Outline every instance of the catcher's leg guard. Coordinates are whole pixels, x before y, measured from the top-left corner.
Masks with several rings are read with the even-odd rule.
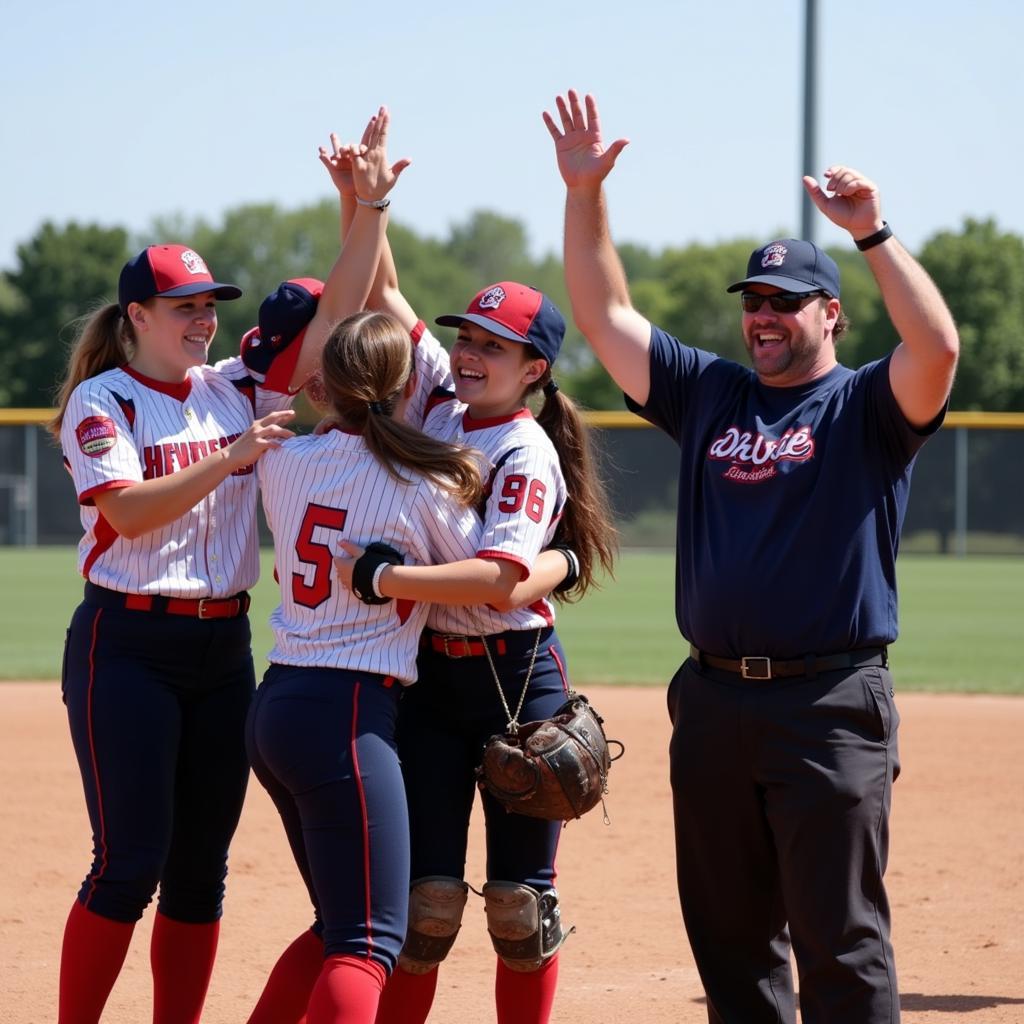
[[[506,966],[515,971],[529,972],[537,970],[556,953],[571,931],[563,933],[556,890],[552,889],[541,892],[528,885],[513,882],[493,881],[484,885],[483,890],[488,930],[495,950]]]
[[[399,957],[400,966],[409,974],[424,974],[436,967],[448,954],[460,929],[463,912],[468,898],[468,885],[459,879],[445,876],[427,876],[413,882],[410,893],[408,927],[405,943]]]

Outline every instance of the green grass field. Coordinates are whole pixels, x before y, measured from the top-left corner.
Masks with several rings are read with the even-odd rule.
[[[899,563],[902,633],[890,654],[900,689],[965,692],[1024,693],[1024,660],[1018,650],[1024,607],[1024,560],[1013,558],[954,558],[906,556]],[[684,646],[673,621],[673,557],[666,553],[632,551],[622,554],[615,581],[559,614],[559,629],[576,683],[629,683],[664,685],[684,656]],[[64,633],[69,618],[82,593],[73,548],[0,549],[0,679],[54,679],[59,673]],[[254,649],[259,660],[272,645],[267,620],[277,598],[266,551],[263,576],[253,595]]]

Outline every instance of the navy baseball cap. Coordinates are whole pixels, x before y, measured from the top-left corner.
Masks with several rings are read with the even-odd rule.
[[[324,286],[318,279],[301,278],[284,281],[262,301],[258,315],[258,329],[261,340],[273,349],[278,349],[300,339],[315,315]]]
[[[557,357],[565,334],[566,324],[562,314],[551,300],[537,289],[515,282],[504,281],[488,286],[474,297],[463,314],[448,314],[435,318],[438,325],[458,327],[463,322],[473,323],[504,339],[531,344],[551,366]]]
[[[752,284],[764,284],[799,294],[824,290],[830,297],[838,298],[840,294],[839,270],[834,260],[814,243],[796,239],[781,239],[769,243],[754,251],[748,261],[746,278],[730,286],[727,292],[736,292]]]
[[[258,314],[258,325],[250,329],[243,337],[241,343],[241,358],[248,369],[264,376],[270,389],[285,392],[298,357],[305,332],[315,315],[324,286],[318,279],[303,278],[284,281],[261,302]],[[288,358],[278,358],[284,349],[291,349]]]
[[[243,292],[236,285],[215,282],[204,260],[193,250],[185,246],[169,244],[149,246],[125,264],[119,277],[118,300],[122,314],[126,315],[128,307],[132,302],[142,303],[154,297],[178,297],[212,291],[219,300],[239,299]]]

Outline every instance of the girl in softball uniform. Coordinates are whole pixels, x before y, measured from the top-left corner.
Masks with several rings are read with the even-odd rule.
[[[464,874],[469,819],[476,789],[474,771],[487,738],[504,730],[513,712],[521,722],[549,717],[564,701],[569,687],[564,653],[555,633],[553,604],[544,598],[514,610],[508,597],[516,583],[530,575],[541,551],[557,538],[568,546],[568,555],[548,551],[544,557],[571,562],[564,588],[580,594],[593,582],[598,562],[610,569],[615,538],[603,489],[593,469],[584,428],[572,402],[559,393],[550,373],[566,329],[561,313],[543,293],[511,281],[482,289],[463,313],[440,317],[437,322],[460,328],[450,358],[403,299],[387,244],[369,302],[392,311],[416,341],[418,386],[426,396],[423,430],[440,440],[477,447],[487,459],[482,531],[475,557],[447,565],[417,566],[376,565],[370,596],[432,602],[419,661],[420,683],[402,695],[397,736],[409,806],[412,885],[406,943],[382,999],[378,1020],[382,1024],[424,1022],[432,1004],[439,965],[454,942],[468,894]],[[487,883],[483,890],[488,927],[497,956],[496,1001],[499,1024],[548,1021],[557,981],[558,950],[564,938],[555,888],[555,857],[561,824],[507,813],[489,794],[481,792],[487,835]],[[341,580],[348,583],[363,549],[343,541],[348,557],[335,560]],[[536,420],[526,404],[529,395],[543,391],[544,404]]]
[[[51,429],[59,439],[77,491],[84,531],[78,554],[86,592],[66,635],[62,688],[92,827],[94,859],[67,919],[61,960],[59,1024],[91,1024],[98,1021],[125,957],[135,924],[159,887],[151,950],[155,1024],[198,1022],[216,950],[229,844],[241,810],[248,772],[243,727],[254,686],[247,593],[258,577],[255,461],[289,436],[292,394],[315,367],[331,316],[363,306],[385,229],[379,210],[367,204],[356,213],[347,245],[324,290],[320,315],[291,346],[275,346],[262,328],[246,336],[242,355],[208,366],[205,361],[217,327],[216,302],[240,297],[239,288],[215,281],[199,254],[182,245],[151,245],[126,264],[121,273],[117,301],[90,316],[76,342]],[[358,179],[368,204],[383,199],[397,175],[385,162],[382,131],[359,157]],[[305,282],[295,282],[286,293],[313,301]]]
[[[331,334],[323,354],[322,383],[332,425],[318,433],[288,441],[262,461],[258,471],[265,512],[275,538],[275,565],[282,601],[271,617],[275,643],[247,723],[247,742],[255,773],[275,802],[315,911],[315,923],[282,958],[249,1021],[280,1024],[302,1018],[310,1024],[372,1023],[386,976],[393,970],[405,935],[409,870],[406,801],[394,738],[399,693],[416,679],[416,656],[428,606],[410,601],[362,603],[334,579],[332,556],[341,538],[384,541],[416,565],[459,558],[472,549],[480,528],[471,507],[482,491],[477,458],[468,448],[444,445],[399,421],[416,387],[412,344],[406,331],[387,314],[365,312],[345,319]],[[319,967],[307,1006],[299,994],[309,991],[307,979],[288,976],[307,946]]]

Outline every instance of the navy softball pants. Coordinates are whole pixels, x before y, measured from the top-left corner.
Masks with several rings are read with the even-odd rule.
[[[398,740],[408,800],[412,851],[412,879],[433,875],[464,878],[470,816],[477,788],[474,772],[487,739],[506,730],[507,720],[486,655],[452,658],[426,647],[418,659],[419,681],[404,693],[399,710]],[[554,887],[555,860],[562,824],[509,813],[488,792],[481,791],[486,831],[487,879],[525,883],[543,892]],[[523,723],[549,717],[566,700],[568,689],[564,654],[552,628],[542,630],[537,656],[519,721]],[[513,712],[518,705],[537,633],[531,629],[487,637],[506,701]],[[502,639],[506,653],[498,653],[497,640]]]
[[[887,860],[892,785],[899,772],[897,730],[899,721],[887,668],[874,667],[771,680],[745,680],[734,674],[697,666],[691,659],[682,665],[669,686],[668,704],[673,726],[670,753],[679,894],[688,936],[707,996],[710,1024],[794,1024],[796,1008],[788,954],[792,946],[798,970],[802,1020],[808,1024],[898,1024],[900,1011],[890,934],[890,912],[882,880]]]
[[[244,722],[255,684],[248,618],[206,620],[106,607],[84,602],[75,610],[67,636],[61,684],[93,833],[93,864],[78,893],[81,904],[100,915],[122,922],[137,922],[159,885],[158,909],[169,918],[188,923],[209,923],[221,917],[228,849],[241,812],[249,774],[244,745]]]
[[[409,845],[405,794],[394,740],[400,684],[389,677],[348,670],[271,665],[258,689],[247,723],[246,741],[255,774],[271,796],[283,821],[290,847],[313,904],[316,920],[313,930],[323,938],[325,956],[350,956],[373,959],[392,972],[405,936],[408,909]]]

